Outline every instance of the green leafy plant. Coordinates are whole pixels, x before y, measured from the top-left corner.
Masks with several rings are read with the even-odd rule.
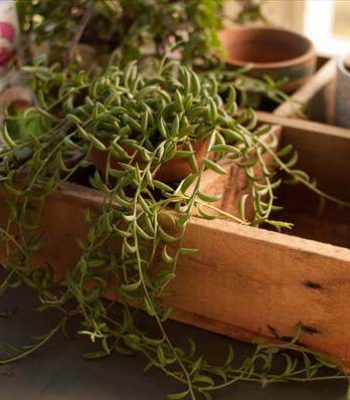
[[[33,33],[37,44],[48,42],[51,57],[60,60],[73,56],[72,52],[79,41],[94,47],[108,56],[115,50],[121,52],[124,60],[128,61],[139,58],[145,55],[162,56],[168,47],[182,40],[181,50],[184,61],[193,64],[197,57],[204,58],[209,58],[213,49],[219,47],[217,32],[222,26],[224,14],[224,0],[210,0],[202,1],[192,0],[184,1],[152,0],[120,0],[104,1],[96,0],[92,1],[82,0],[59,2],[50,0],[46,1],[18,1],[18,7],[22,29],[26,34]]]
[[[23,348],[2,344],[0,366],[32,354],[60,331],[67,335],[70,318],[80,318],[79,333],[100,346],[98,351],[85,354],[86,359],[97,359],[115,352],[122,354],[142,353],[147,360],[145,369],[158,368],[184,386],[180,392],[168,395],[169,399],[211,399],[215,391],[241,381],[254,381],[264,383],[348,378],[329,361],[298,344],[301,326],[290,342],[277,345],[262,343],[240,364],[235,360],[233,348],[229,348],[226,360],[220,365],[213,365],[202,356],[192,339],[183,348],[173,342],[167,331],[167,321],[173,310],[162,301],[171,294],[171,283],[176,279],[178,263],[199,250],[185,247],[186,230],[192,217],[209,219],[220,218],[246,225],[271,226],[279,230],[291,228],[290,223],[273,219],[280,207],[276,202],[275,190],[282,184],[281,173],[294,183],[301,183],[325,199],[347,206],[349,205],[322,192],[305,172],[296,168],[297,154],[290,145],[277,151],[277,139],[269,127],[259,126],[250,105],[256,106],[256,95],[261,93],[279,103],[287,98],[280,89],[283,82],[260,81],[246,75],[249,67],[229,72],[216,58],[219,45],[217,34],[222,25],[224,1],[111,0],[38,1],[19,0],[17,4],[30,67],[23,68],[37,98],[36,106],[20,110],[8,107],[2,134],[5,143],[0,152],[0,187],[7,197],[8,219],[0,229],[0,236],[7,255],[6,276],[0,286],[0,295],[7,289],[25,285],[36,290],[40,302],[39,311],[57,310],[61,317],[55,327]],[[56,280],[51,265],[38,266],[34,255],[46,246],[41,223],[47,201],[66,181],[74,181],[83,175],[104,199],[98,215],[86,210],[87,235],[80,243],[80,260],[68,270],[64,283]],[[221,165],[222,158],[238,164],[246,178],[247,186],[237,214],[227,213],[216,206],[217,197],[202,191],[201,184],[208,170],[223,175],[227,172]],[[248,1],[238,18],[241,22],[261,17],[261,2]],[[89,44],[98,55],[88,68],[83,68],[78,49],[80,44]],[[40,58],[31,58],[32,39],[39,45],[48,45],[49,55],[45,65]],[[123,305],[119,314],[113,304],[103,300],[107,291]],[[183,66],[164,57],[158,61],[177,42],[177,48],[171,57],[180,59]],[[140,309],[145,311],[153,323],[151,329],[143,326]],[[176,161],[185,173],[167,176]],[[281,357],[286,368],[276,373],[274,361]],[[249,203],[253,210],[252,218],[245,214]],[[324,366],[333,369],[328,376],[323,373]],[[267,164],[266,156],[274,161]]]
[[[216,74],[218,80],[233,82],[240,95],[240,106],[260,107],[262,97],[266,97],[274,102],[279,103],[289,99],[282,91],[285,80],[274,82],[268,79],[255,79],[249,76],[249,67],[233,71],[220,60],[221,46],[218,34],[227,19],[224,0],[183,0],[179,1],[159,0],[113,0],[109,1],[99,0],[80,0],[57,2],[56,0],[34,1],[21,0],[17,3],[24,46],[27,50],[27,62],[32,64],[32,54],[41,53],[45,47],[49,65],[56,61],[67,65],[72,60],[81,62],[86,70],[108,65],[111,54],[121,62],[125,63],[132,60],[137,60],[139,64],[148,62],[154,57],[164,57],[168,48],[177,45],[174,57],[199,72]],[[238,18],[251,21],[257,18],[263,4],[253,2],[244,2]]]
[[[239,0],[241,8],[236,17],[235,22],[242,24],[257,22],[268,23],[268,20],[263,12],[263,8],[267,0]]]
[[[164,59],[151,68],[140,69],[134,61],[125,68],[111,65],[101,72],[87,73],[72,65],[62,70],[57,66],[47,67],[40,64],[25,68],[38,99],[38,105],[17,116],[16,110],[7,110],[3,135],[6,145],[1,149],[0,175],[2,188],[9,196],[9,219],[1,231],[3,243],[7,250],[6,277],[0,288],[0,293],[8,288],[24,284],[36,289],[41,303],[39,310],[57,309],[63,317],[52,330],[25,348],[6,347],[6,356],[0,361],[1,365],[15,361],[35,351],[58,332],[66,332],[67,322],[72,316],[80,316],[80,333],[101,346],[99,351],[84,355],[88,359],[104,357],[114,352],[123,354],[142,353],[148,361],[145,369],[158,368],[184,386],[181,392],[169,395],[168,399],[199,398],[211,399],[214,391],[239,381],[278,382],[330,379],[321,373],[324,366],[335,368],[331,363],[298,344],[299,331],[291,342],[278,345],[261,344],[242,364],[237,366],[232,349],[228,351],[227,360],[221,365],[212,365],[200,355],[194,342],[190,340],[188,348],[176,345],[167,333],[166,322],[173,310],[163,305],[162,299],[170,294],[171,282],[176,279],[177,267],[180,259],[196,253],[197,249],[186,248],[184,244],[188,222],[195,215],[199,218],[225,218],[242,224],[259,226],[270,224],[278,229],[289,228],[290,224],[270,218],[276,208],[274,190],[282,183],[277,171],[283,171],[294,181],[305,185],[327,199],[337,201],[318,189],[306,173],[295,168],[296,156],[290,145],[276,153],[276,139],[267,127],[258,127],[253,110],[238,111],[235,89],[231,86],[220,86],[213,75],[198,75],[191,69]],[[46,243],[40,229],[41,216],[48,198],[62,183],[72,179],[79,170],[86,170],[92,186],[103,196],[103,205],[97,217],[86,211],[87,236],[80,242],[81,256],[77,263],[67,272],[66,285],[55,281],[50,265],[40,267],[33,262],[33,255]],[[227,156],[246,172],[248,192],[241,200],[240,215],[231,215],[214,206],[216,197],[201,190],[202,177],[208,169],[220,174],[226,174],[217,161]],[[160,173],[171,161],[182,159],[191,171],[178,180],[159,179]],[[102,300],[107,289],[123,304],[123,311],[119,316],[111,305]],[[143,309],[155,323],[153,329],[143,329],[137,309]],[[274,370],[274,362],[277,352],[285,361],[285,370],[278,375]],[[248,198],[252,200],[255,215],[250,221],[245,214],[245,205]],[[203,159],[197,159],[196,146],[204,141],[206,150]],[[265,153],[273,158],[276,170],[264,162]],[[97,154],[105,161],[90,172]],[[345,375],[335,370],[331,376],[335,379],[348,379]],[[298,361],[287,349],[302,356],[303,361]]]

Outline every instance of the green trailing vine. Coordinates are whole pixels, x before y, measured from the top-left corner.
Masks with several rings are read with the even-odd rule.
[[[286,173],[292,181],[303,184],[325,198],[347,205],[320,191],[306,173],[295,168],[297,156],[290,145],[276,152],[277,139],[269,128],[258,126],[255,114],[250,108],[240,112],[237,104],[236,91],[232,85],[219,85],[214,74],[201,75],[166,58],[152,66],[138,67],[134,61],[124,68],[111,64],[103,72],[88,73],[73,65],[62,70],[58,65],[48,67],[38,63],[25,69],[39,103],[25,110],[7,109],[2,135],[5,143],[0,152],[0,177],[2,190],[7,193],[9,216],[0,236],[7,251],[6,276],[0,287],[0,293],[23,284],[36,290],[40,303],[38,311],[57,310],[63,316],[54,328],[23,349],[4,344],[0,366],[15,361],[34,352],[60,331],[67,333],[67,322],[72,317],[80,317],[79,333],[100,345],[100,350],[84,355],[88,360],[105,357],[115,352],[122,354],[142,353],[147,360],[145,369],[158,368],[184,386],[181,392],[169,395],[168,399],[212,399],[215,391],[241,381],[269,383],[275,382],[338,379],[349,379],[329,361],[299,345],[300,328],[291,342],[275,345],[260,343],[253,354],[238,366],[231,346],[223,365],[212,365],[200,353],[192,340],[183,348],[173,342],[167,331],[167,321],[173,310],[164,305],[163,299],[171,294],[171,283],[176,277],[178,263],[199,250],[185,247],[186,230],[191,217],[211,219],[222,218],[247,225],[260,226],[272,225],[277,229],[290,228],[291,224],[273,219],[273,213],[281,208],[275,202],[275,190],[282,182],[278,171]],[[41,229],[41,218],[47,199],[65,182],[74,180],[83,172],[89,179],[89,184],[101,194],[103,203],[97,216],[86,210],[87,236],[79,243],[81,250],[80,260],[67,271],[66,283],[55,281],[52,265],[38,266],[33,257],[46,244]],[[219,164],[222,158],[231,158],[245,173],[247,180],[247,193],[241,197],[239,214],[231,215],[214,206],[218,198],[202,191],[201,184],[207,169],[219,174],[227,173]],[[189,172],[177,179],[164,179],[164,172],[173,160],[182,160]],[[116,313],[113,304],[102,300],[107,290],[124,306],[121,314]],[[138,309],[144,310],[154,322],[153,328],[145,330],[140,322]],[[285,369],[275,372],[275,357],[283,357]],[[254,210],[254,215],[250,220],[245,213],[250,200]],[[203,159],[196,157],[199,144],[205,147]],[[333,369],[331,376],[322,374],[324,366]],[[267,154],[273,158],[274,166],[264,160]]]
[[[268,126],[259,126],[251,106],[256,107],[262,94],[275,102],[289,100],[282,90],[283,81],[259,80],[246,75],[250,67],[232,71],[218,61],[219,46],[218,33],[224,21],[224,1],[168,1],[162,0],[94,1],[78,0],[61,2],[19,0],[17,4],[28,66],[23,69],[37,99],[35,106],[23,109],[8,106],[2,131],[4,143],[0,151],[0,187],[7,199],[8,217],[0,229],[0,237],[6,253],[5,277],[0,285],[0,297],[6,290],[25,285],[36,291],[40,304],[36,310],[43,313],[55,309],[62,317],[51,330],[21,348],[1,343],[0,365],[5,365],[32,354],[60,332],[68,337],[70,318],[79,318],[79,333],[99,345],[99,350],[83,355],[90,360],[105,357],[113,353],[123,354],[142,353],[147,361],[145,369],[158,368],[183,386],[179,393],[169,394],[168,399],[211,399],[216,391],[240,381],[268,383],[348,379],[332,362],[300,345],[301,326],[289,342],[274,345],[262,343],[241,364],[235,359],[233,347],[228,348],[226,361],[215,366],[203,357],[193,340],[181,348],[169,335],[166,323],[173,311],[164,301],[171,293],[171,284],[176,278],[178,264],[199,251],[185,246],[186,231],[191,218],[222,218],[241,224],[280,230],[292,228],[292,224],[274,219],[282,205],[276,203],[276,190],[286,179],[304,185],[322,198],[346,206],[350,205],[321,191],[307,174],[297,168],[297,152],[289,145],[277,151],[277,137]],[[45,246],[42,218],[48,199],[67,182],[81,182],[81,176],[85,184],[96,189],[103,200],[98,215],[86,209],[85,220],[87,235],[80,242],[80,260],[68,270],[64,281],[57,281],[52,265],[38,265],[35,257]],[[246,191],[241,197],[237,213],[231,214],[220,209],[216,203],[218,198],[202,191],[203,178],[208,171],[221,175],[227,174],[221,162],[228,159],[237,164],[246,178]],[[261,1],[241,1],[243,9],[236,19],[241,22],[264,20]],[[94,62],[86,69],[78,48],[82,44],[89,45],[95,52]],[[46,57],[33,57],[33,42],[48,49]],[[122,312],[117,312],[114,303],[103,301],[107,292],[122,304]],[[151,329],[144,329],[141,310],[145,311],[153,323]],[[186,172],[174,176],[174,161]],[[167,49],[176,43],[177,47],[168,60]],[[282,358],[284,369],[276,371],[275,363]],[[331,374],[324,374],[324,366],[331,369]]]

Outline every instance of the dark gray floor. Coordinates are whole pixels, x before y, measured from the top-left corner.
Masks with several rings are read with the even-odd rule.
[[[156,372],[143,375],[144,360],[140,357],[127,357],[115,356],[99,361],[83,361],[80,354],[88,349],[90,343],[82,339],[69,341],[62,338],[57,338],[38,353],[15,364],[0,367],[0,400],[163,400],[169,392],[176,392],[179,388],[175,383]],[[302,384],[278,384],[263,388],[257,384],[239,383],[227,390],[217,394],[216,400],[316,400],[344,400],[345,383],[334,383]],[[29,291],[21,289],[6,294],[0,298],[0,311],[9,310],[17,306],[17,315],[10,320],[0,318],[0,343],[9,339],[13,343],[25,343],[31,335],[43,333],[54,321],[55,315],[45,316],[31,311],[34,303],[34,297]],[[224,352],[229,341],[223,337],[179,324],[171,323],[172,334],[176,337],[191,336],[199,342],[201,350],[214,357]],[[234,343],[240,353],[252,350],[249,346],[239,343]]]

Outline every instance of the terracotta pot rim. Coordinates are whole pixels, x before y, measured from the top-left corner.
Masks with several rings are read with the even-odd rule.
[[[164,162],[156,173],[156,178],[166,183],[180,181],[193,172],[193,170],[188,161],[180,157],[174,157],[171,159]],[[93,148],[90,154],[90,158],[95,167],[102,172],[104,172],[107,161],[107,156],[106,152]],[[205,137],[200,139],[193,143],[193,149],[195,152],[195,156],[198,164],[202,164],[204,158],[203,149],[207,150],[209,143],[209,138]],[[112,158],[111,162],[115,169],[119,169],[118,164],[121,162]],[[129,152],[125,146],[124,151]],[[137,161],[136,157],[134,161]]]
[[[314,45],[312,41],[307,37],[292,30],[276,27],[268,27],[254,26],[252,27],[239,27],[223,29],[219,33],[220,38],[222,39],[222,35],[226,32],[241,31],[270,31],[287,33],[292,35],[299,39],[303,40],[308,46],[308,49],[303,55],[289,59],[289,60],[274,62],[268,62],[264,63],[258,62],[257,63],[244,61],[232,58],[233,57],[228,58],[224,56],[223,58],[226,63],[234,65],[241,67],[251,64],[254,66],[254,69],[279,69],[285,67],[291,67],[302,63],[312,57],[316,57],[316,50]]]

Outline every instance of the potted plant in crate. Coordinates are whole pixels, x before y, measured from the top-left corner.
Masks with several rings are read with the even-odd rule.
[[[281,345],[279,350],[292,349],[305,356],[302,367],[289,355],[284,353],[287,368],[282,377],[274,375],[272,358],[280,347],[263,344],[238,368],[233,366],[233,354],[230,348],[225,364],[215,367],[198,354],[195,343],[191,342],[190,349],[182,348],[173,343],[167,332],[166,322],[173,310],[163,303],[176,276],[179,259],[196,255],[196,249],[186,247],[184,240],[190,219],[194,215],[207,219],[223,218],[247,225],[271,225],[281,230],[291,225],[271,218],[276,208],[274,191],[281,183],[277,171],[284,171],[295,182],[300,182],[330,200],[337,200],[320,191],[305,173],[294,168],[296,157],[290,145],[276,152],[276,140],[267,127],[258,127],[252,110],[238,111],[235,87],[229,84],[219,85],[215,75],[197,73],[165,58],[150,68],[149,63],[144,70],[133,63],[123,66],[112,65],[86,72],[72,62],[63,69],[56,65],[47,66],[37,63],[24,69],[29,75],[39,103],[18,116],[15,110],[7,110],[3,135],[6,144],[1,151],[0,171],[1,183],[9,208],[1,230],[7,261],[7,275],[0,290],[23,283],[37,290],[41,302],[40,311],[54,308],[60,312],[61,319],[53,329],[28,347],[7,349],[11,354],[0,361],[2,365],[17,360],[33,352],[59,331],[65,331],[70,316],[80,316],[80,332],[101,346],[97,352],[86,354],[87,359],[104,357],[114,352],[125,354],[140,352],[149,360],[146,369],[156,367],[185,386],[182,392],[169,395],[169,399],[212,397],[213,391],[242,380],[270,381],[319,377],[317,373],[330,362],[296,344],[298,333],[290,343]],[[89,182],[103,197],[103,205],[96,216],[87,209],[85,215],[88,232],[80,243],[78,259],[58,282],[52,267],[40,259],[40,251],[45,245],[40,224],[47,200],[65,182],[77,179],[77,173],[83,169],[89,177]],[[248,191],[240,198],[240,213],[236,215],[225,212],[216,206],[217,197],[201,189],[202,177],[209,171],[222,176],[226,173],[220,162],[227,158],[245,172]],[[134,307],[144,309],[154,322],[153,330],[144,330]],[[103,299],[107,292],[124,305],[120,316]],[[246,207],[249,197],[254,209],[251,219],[247,218]],[[182,168],[181,174],[168,174],[179,162]],[[94,17],[83,11],[84,21]],[[339,378],[344,376],[333,372]]]
[[[37,65],[26,69],[34,78],[33,83],[40,95],[40,106],[29,110],[20,118],[36,120],[36,133],[24,135],[20,126],[15,133],[8,123],[17,119],[15,114],[8,115],[3,133],[7,146],[2,149],[0,168],[3,188],[10,197],[11,211],[2,232],[7,251],[8,278],[2,287],[22,281],[38,290],[42,304],[41,310],[54,307],[63,313],[60,323],[31,347],[17,350],[7,359],[2,359],[1,364],[13,361],[33,351],[64,327],[70,315],[81,315],[81,334],[101,343],[102,349],[86,355],[89,359],[107,356],[113,352],[127,353],[134,351],[143,353],[149,360],[148,367],[157,367],[185,385],[184,391],[168,398],[197,398],[198,393],[209,399],[213,390],[242,379],[272,379],[270,356],[278,348],[262,345],[251,359],[237,369],[230,368],[231,354],[225,367],[214,367],[197,355],[194,343],[189,352],[173,344],[166,331],[166,321],[172,309],[163,305],[163,299],[176,275],[176,269],[180,258],[196,254],[196,249],[184,247],[184,238],[190,217],[197,212],[201,218],[213,219],[213,210],[217,218],[228,218],[243,224],[271,224],[281,229],[290,225],[272,220],[269,216],[275,207],[273,192],[280,182],[270,166],[265,164],[263,155],[269,152],[278,168],[288,173],[295,180],[313,187],[307,175],[292,168],[295,158],[285,163],[281,157],[290,152],[290,146],[275,154],[273,141],[260,139],[269,129],[255,127],[254,113],[237,114],[234,91],[231,87],[223,102],[214,78],[201,78],[189,69],[163,61],[155,69],[153,75],[141,71],[132,63],[125,70],[113,65],[94,76],[69,70],[64,73],[56,69]],[[90,175],[90,184],[105,196],[100,215],[93,217],[86,209],[86,222],[89,228],[77,263],[65,274],[66,288],[55,281],[53,272],[48,265],[39,267],[36,260],[41,247],[40,217],[45,201],[62,183],[72,178],[78,169],[87,167],[96,161],[94,151],[106,153],[105,161]],[[248,196],[242,196],[241,216],[227,214],[211,204],[218,198],[201,191],[202,176],[209,169],[218,174],[226,174],[216,161],[225,156],[233,157],[246,172],[256,211],[251,221],[246,219],[244,206]],[[165,164],[184,157],[192,167],[189,174],[165,182],[156,175]],[[282,378],[301,376],[312,367],[313,374],[327,363],[317,356],[317,363],[299,370],[295,363]],[[132,306],[144,309],[155,322],[154,332],[144,331]],[[124,305],[124,313],[119,317],[102,301],[107,290]],[[195,156],[195,144],[207,139],[206,151],[200,163]],[[305,354],[306,350],[292,342],[283,346]],[[257,359],[265,359],[261,369]],[[255,165],[261,166],[256,176]],[[161,268],[154,268],[155,263],[160,263]]]

